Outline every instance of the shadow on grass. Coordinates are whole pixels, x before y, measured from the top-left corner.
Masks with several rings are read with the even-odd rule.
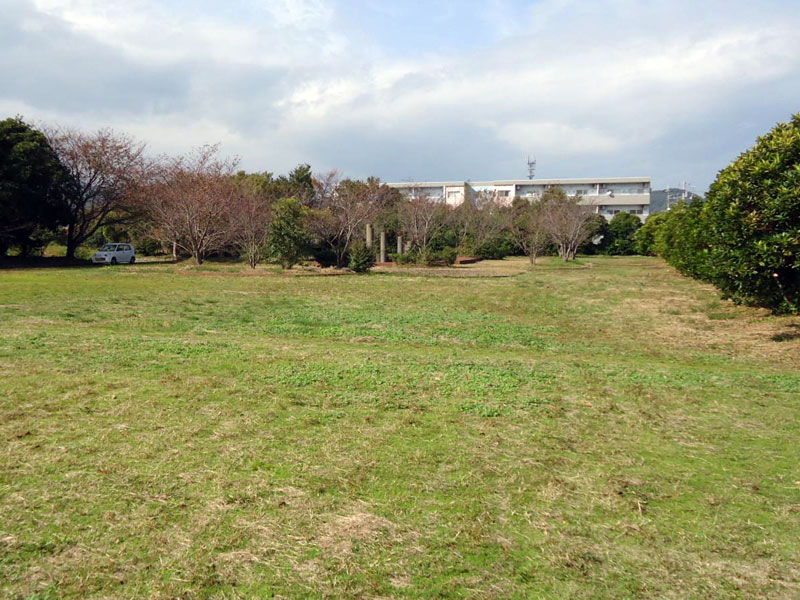
[[[92,263],[91,260],[74,258],[70,259],[63,257],[22,257],[14,256],[12,257],[0,257],[0,270],[11,269],[35,269],[58,268],[96,268],[110,265],[97,265]],[[149,261],[137,262],[132,265],[135,268],[158,265],[174,264],[174,260],[161,260],[157,261]]]
[[[772,341],[781,342],[789,341],[797,339],[800,339],[800,324],[789,324],[789,330],[771,336],[770,338]]]

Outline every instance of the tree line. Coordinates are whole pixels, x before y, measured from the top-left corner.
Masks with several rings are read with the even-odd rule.
[[[19,117],[0,121],[0,256],[12,249],[21,254],[35,254],[52,240],[63,242],[68,258],[74,258],[79,246],[131,240],[142,254],[167,252],[176,257],[191,257],[199,264],[212,255],[242,256],[252,268],[266,260],[288,267],[310,258],[321,264],[367,270],[375,259],[374,249],[365,248],[365,232],[367,224],[386,234],[391,260],[400,263],[451,264],[458,255],[482,258],[500,258],[512,254],[526,254],[533,265],[541,254],[558,254],[563,260],[573,260],[578,252],[621,254],[634,253],[634,236],[641,222],[633,215],[619,214],[609,223],[590,207],[556,189],[547,190],[540,199],[515,198],[508,206],[486,191],[455,208],[413,189],[405,195],[372,177],[363,181],[344,178],[335,171],[315,175],[308,165],[301,165],[285,176],[268,172],[248,173],[238,169],[238,160],[221,156],[218,146],[205,146],[179,156],[148,156],[143,142],[105,128],[91,134],[64,127],[34,128]]]
[[[705,198],[695,197],[689,202],[681,202],[668,211],[651,216],[637,235],[637,252],[660,255],[684,274],[713,284],[734,302],[766,307],[778,313],[800,313],[800,113],[786,123],[780,123],[719,173]]]

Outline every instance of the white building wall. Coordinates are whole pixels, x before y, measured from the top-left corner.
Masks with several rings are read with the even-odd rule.
[[[588,179],[564,180],[532,180],[487,181],[468,183],[457,182],[388,184],[407,195],[414,193],[423,194],[432,199],[445,201],[448,205],[457,206],[466,199],[473,202],[479,193],[489,193],[499,202],[510,204],[515,196],[519,196],[531,199],[540,198],[549,187],[557,187],[570,196],[577,196],[581,198],[581,203],[595,207],[595,211],[609,219],[620,212],[627,212],[638,215],[643,221],[649,215],[650,195],[650,182],[648,178],[601,178],[597,180]]]

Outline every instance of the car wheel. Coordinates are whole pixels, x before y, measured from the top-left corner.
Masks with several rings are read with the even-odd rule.
[[[135,257],[132,256],[129,262],[129,264],[134,264],[135,262]]]
[[[117,260],[116,257],[112,257],[111,259],[111,263],[112,265],[116,265],[117,264]]]

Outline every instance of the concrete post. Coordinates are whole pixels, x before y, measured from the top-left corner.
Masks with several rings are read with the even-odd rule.
[[[373,234],[372,225],[370,224],[366,224],[366,244],[367,248],[371,248],[373,243]]]
[[[397,251],[398,255],[403,253],[402,236],[397,235]]]
[[[382,230],[380,233],[380,262],[386,262],[386,232]]]

